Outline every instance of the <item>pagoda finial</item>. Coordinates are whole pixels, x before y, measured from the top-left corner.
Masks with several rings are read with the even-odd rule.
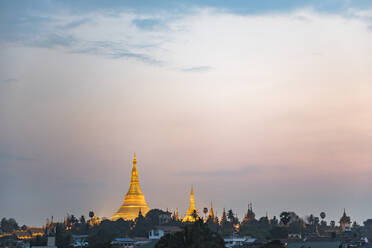
[[[192,184],[191,189],[191,195],[193,196],[194,195],[193,186]]]
[[[136,157],[136,153],[134,151],[133,163],[137,163]]]

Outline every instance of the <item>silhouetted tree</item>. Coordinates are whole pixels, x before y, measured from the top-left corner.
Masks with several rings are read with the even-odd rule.
[[[332,220],[330,223],[330,225],[333,229],[335,226],[335,221]]]
[[[315,224],[314,223],[314,217],[312,213],[311,215],[307,217],[307,222],[311,225]]]
[[[12,218],[7,219],[3,217],[0,223],[1,230],[4,232],[8,232],[9,233],[19,229],[18,223]]]
[[[280,219],[283,224],[283,225],[287,226],[291,220],[291,217],[289,212],[282,212],[280,215]]]
[[[314,217],[314,223],[317,227],[318,226],[320,222],[319,217]]]
[[[323,221],[326,216],[326,213],[325,212],[321,212],[320,215],[320,216]]]
[[[174,233],[168,234],[162,237],[159,241],[155,246],[155,248],[225,248],[224,241],[216,232],[211,231],[204,222],[200,219],[193,223],[185,225],[184,230]]]
[[[95,214],[93,213],[95,212],[91,211],[89,213],[89,217],[92,218],[93,218]]]
[[[80,218],[80,222],[81,224],[85,224],[86,222],[85,217],[83,214]]]
[[[288,229],[284,227],[280,227],[279,226],[272,228],[270,231],[270,235],[272,239],[284,239],[288,237]]]
[[[70,232],[71,231],[66,231],[65,228],[64,224],[60,223],[57,223],[55,227],[56,242],[56,246],[59,248],[68,248],[71,246],[72,240],[72,236]]]
[[[227,217],[230,222],[233,222],[234,218],[234,215],[232,209],[230,209],[229,211],[228,209]]]

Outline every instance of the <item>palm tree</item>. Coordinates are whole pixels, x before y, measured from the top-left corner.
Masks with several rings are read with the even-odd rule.
[[[320,216],[323,221],[326,216],[325,212],[322,212],[321,211]]]
[[[90,211],[89,213],[89,217],[92,219],[94,216],[95,215],[93,211]]]

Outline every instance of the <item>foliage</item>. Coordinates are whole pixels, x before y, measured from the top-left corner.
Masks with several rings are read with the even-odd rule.
[[[326,216],[326,213],[325,212],[321,212],[320,215],[320,216],[323,221]]]
[[[264,239],[270,237],[270,231],[272,227],[269,223],[265,222],[262,222],[254,220],[250,222],[243,222],[240,227],[239,230],[239,235],[242,236],[249,236],[260,239]]]
[[[282,212],[280,215],[280,219],[281,221],[285,226],[288,225],[291,220],[290,213],[288,212]]]
[[[217,233],[210,230],[207,225],[200,219],[193,223],[185,225],[184,230],[182,231],[169,234],[163,236],[155,246],[155,248],[221,248],[225,247],[223,239]]]
[[[122,219],[120,219],[116,221],[105,220],[100,223],[100,225],[96,226],[92,229],[90,234],[88,238],[89,247],[110,247],[111,245],[110,243],[114,238],[119,237],[125,237],[129,236],[131,231],[131,227],[133,223],[132,221],[125,221]]]
[[[95,214],[93,213],[95,212],[91,211],[89,213],[89,217],[92,218],[93,218]]]
[[[11,218],[7,219],[6,218],[2,218],[0,224],[0,228],[3,232],[10,233],[14,231],[19,229],[18,223],[14,220],[16,219]]]
[[[60,223],[57,223],[56,226],[56,246],[59,248],[67,248],[71,246],[72,240],[72,236],[70,231],[66,231],[65,228],[64,224]]]
[[[288,228],[282,227],[274,227],[274,228],[270,230],[270,234],[273,239],[284,239],[288,237]]]

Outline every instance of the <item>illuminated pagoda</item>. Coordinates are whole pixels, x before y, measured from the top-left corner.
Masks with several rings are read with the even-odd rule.
[[[144,196],[140,188],[137,167],[137,163],[136,156],[134,153],[132,173],[131,177],[130,186],[128,191],[124,198],[124,201],[122,205],[118,210],[112,217],[111,220],[115,221],[121,218],[125,220],[135,220],[138,216],[140,212],[144,217],[150,209],[147,204]]]
[[[208,214],[208,219],[214,220],[215,217],[213,209],[212,201],[211,201],[210,205],[209,216]]]
[[[194,222],[199,218],[195,205],[194,200],[194,196],[193,187],[191,187],[190,202],[189,207],[187,211],[186,215],[183,219],[182,222]],[[196,213],[196,217],[195,215]]]

